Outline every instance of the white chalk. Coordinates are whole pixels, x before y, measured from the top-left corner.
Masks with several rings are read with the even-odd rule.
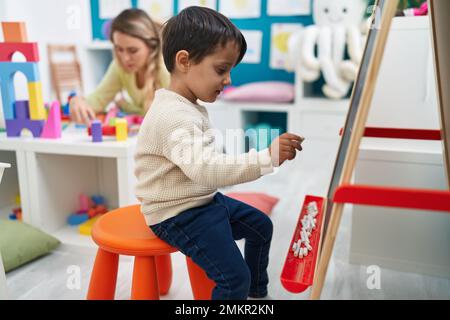
[[[303,248],[302,252],[303,250],[302,254],[305,258],[308,254],[308,249],[307,248]]]

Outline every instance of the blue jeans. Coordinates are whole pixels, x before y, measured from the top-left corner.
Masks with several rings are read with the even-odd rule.
[[[160,238],[178,249],[201,267],[216,284],[212,294],[212,300],[246,300],[248,296],[256,298],[261,298],[267,295],[268,276],[267,269],[269,258],[269,252],[273,229],[272,223],[269,217],[257,209],[217,192],[212,202],[207,205],[187,210],[176,216],[151,227],[154,233]],[[234,240],[245,239],[245,260]]]

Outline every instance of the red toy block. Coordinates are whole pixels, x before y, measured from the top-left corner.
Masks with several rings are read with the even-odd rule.
[[[15,43],[20,42],[18,43],[28,42],[26,27],[24,22],[2,22],[2,26],[4,38],[4,42],[11,43],[9,42]]]
[[[116,134],[116,127],[112,126],[106,126],[102,127],[102,135],[105,136],[115,136]],[[92,132],[91,128],[88,128],[88,135],[91,136],[92,136]]]
[[[22,53],[25,57],[27,62],[39,62],[39,54],[38,47],[37,43],[0,43],[0,62],[12,62],[12,58],[14,53],[18,52]]]
[[[97,216],[97,212],[95,208],[90,208],[92,209],[89,209],[87,213],[89,218],[90,219],[96,216]]]

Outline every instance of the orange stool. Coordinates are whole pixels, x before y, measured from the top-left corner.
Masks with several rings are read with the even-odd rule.
[[[90,281],[87,298],[89,300],[113,300],[115,293],[117,276],[119,255],[135,256],[132,283],[131,300],[158,300],[160,296],[168,293],[172,282],[172,267],[170,254],[178,250],[171,246],[154,235],[150,228],[146,225],[144,217],[141,213],[139,205],[134,205],[109,212],[98,219],[92,230],[92,237],[95,242],[99,246]],[[187,264],[194,300],[206,300],[211,299],[212,290],[215,286],[214,282],[207,277],[204,271],[187,257]]]

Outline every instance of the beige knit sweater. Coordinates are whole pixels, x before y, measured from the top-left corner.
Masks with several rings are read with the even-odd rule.
[[[258,152],[252,149],[248,154],[234,155],[227,155],[217,150],[214,135],[211,128],[206,108],[198,104],[194,104],[182,96],[174,92],[164,89],[160,89],[156,93],[153,103],[142,124],[138,138],[135,156],[135,174],[137,178],[136,195],[141,203],[141,209],[148,225],[154,225],[175,216],[188,209],[204,205],[210,202],[216,193],[218,188],[249,182],[257,179],[263,175],[273,172],[272,162],[268,150]]]

